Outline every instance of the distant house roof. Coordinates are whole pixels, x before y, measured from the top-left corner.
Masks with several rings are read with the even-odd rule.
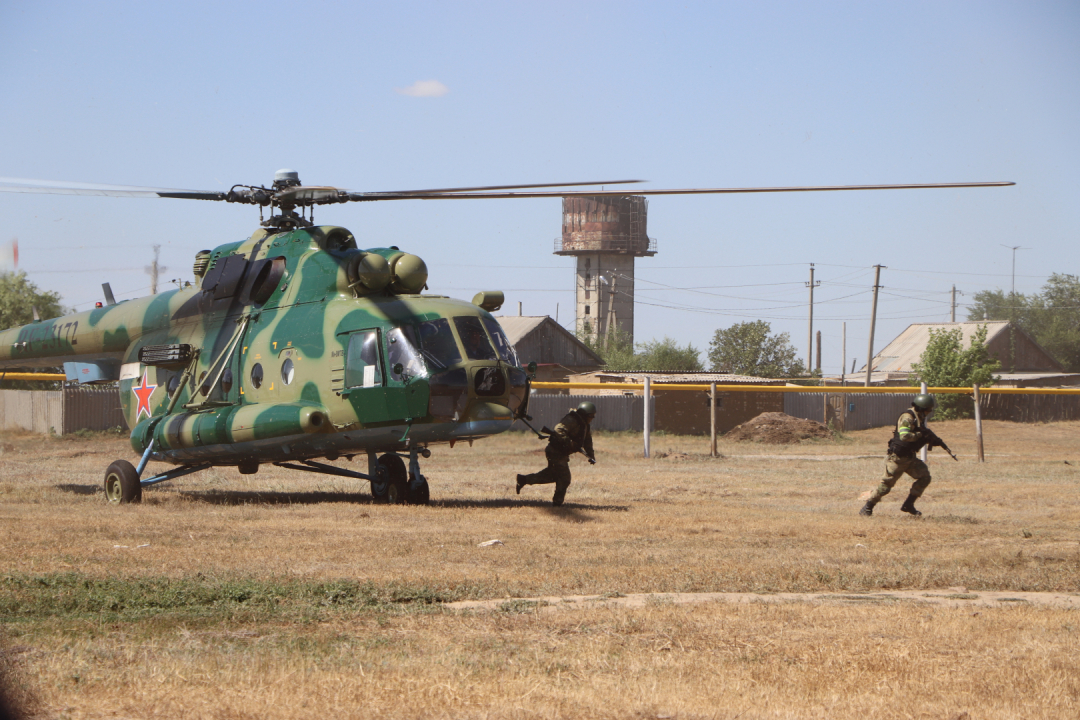
[[[656,371],[632,372],[599,371],[586,374],[599,382],[626,383],[643,383],[645,376],[649,377],[651,382],[660,384],[665,383],[694,384],[705,383],[732,384],[785,385],[786,381],[782,380],[722,373],[708,372],[670,373]],[[575,376],[574,381],[586,381],[579,376]]]
[[[1062,372],[1062,367],[1020,327],[1011,328],[1008,321],[986,321],[982,322],[939,323],[918,323],[910,325],[874,357],[872,369],[876,372],[897,373],[912,373],[912,363],[918,362],[930,339],[930,331],[950,330],[958,328],[962,331],[964,345],[969,347],[975,331],[981,326],[987,326],[986,344],[989,354],[1001,361],[1003,370],[1013,370],[1015,355],[1015,370],[1031,372]]]
[[[557,323],[549,316],[496,316],[498,321],[517,352],[522,363],[536,362],[540,364],[556,364],[574,368],[587,368],[600,367],[603,363],[603,359],[590,349],[569,331]]]

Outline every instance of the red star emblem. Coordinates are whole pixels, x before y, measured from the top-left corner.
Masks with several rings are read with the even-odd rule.
[[[132,392],[136,395],[138,402],[136,417],[136,423],[144,412],[148,417],[152,416],[150,405],[151,396],[158,386],[156,385],[147,385],[148,372],[145,372],[141,380],[141,384],[137,386],[132,386]]]

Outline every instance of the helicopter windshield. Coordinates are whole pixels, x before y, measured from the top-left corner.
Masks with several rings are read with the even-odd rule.
[[[483,323],[494,342],[497,351],[501,359],[515,366],[520,365],[516,352],[499,324],[494,318],[487,317],[482,318]]]
[[[479,317],[473,316],[457,316],[454,320],[468,358],[472,360],[494,360],[498,358],[485,333]]]
[[[452,365],[460,363],[462,359],[447,319],[439,318],[421,323],[417,327],[420,341],[419,345],[421,353],[429,368],[436,371],[445,369]]]
[[[388,364],[391,376],[394,380],[403,381],[403,375],[410,377],[423,377],[427,375],[427,370],[419,352],[416,348],[418,344],[415,329],[410,326],[392,328],[388,334]],[[393,370],[399,362],[403,368],[400,374]]]

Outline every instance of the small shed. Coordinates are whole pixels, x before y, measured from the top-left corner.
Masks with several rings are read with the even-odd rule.
[[[547,315],[541,316],[500,316],[496,317],[515,349],[523,365],[533,362],[537,363],[536,380],[547,382],[565,381],[569,375],[597,370],[602,366],[604,360],[571,333]]]

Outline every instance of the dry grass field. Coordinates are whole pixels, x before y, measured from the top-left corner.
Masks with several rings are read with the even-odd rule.
[[[247,477],[226,469],[203,472],[145,491],[142,506],[107,507],[100,487],[105,467],[116,457],[132,458],[126,439],[107,436],[53,438],[5,433],[0,439],[0,668],[18,702],[34,717],[93,718],[417,718],[1052,718],[1080,717],[1080,423],[987,424],[987,463],[974,462],[973,425],[959,420],[934,424],[961,459],[931,453],[934,481],[920,503],[920,520],[898,512],[910,484],[904,479],[869,519],[856,514],[881,474],[885,428],[786,447],[721,441],[722,458],[709,458],[706,438],[656,436],[653,460],[642,459],[640,436],[598,435],[598,466],[572,460],[575,478],[563,508],[550,507],[551,486],[531,486],[514,495],[513,475],[543,466],[542,444],[529,436],[509,435],[434,451],[424,466],[434,501],[427,508],[372,505],[366,483],[272,468]],[[749,593],[762,601],[679,603],[663,593]],[[600,602],[557,605],[551,598],[599,596]],[[495,599],[485,608],[459,609],[449,603]]]

